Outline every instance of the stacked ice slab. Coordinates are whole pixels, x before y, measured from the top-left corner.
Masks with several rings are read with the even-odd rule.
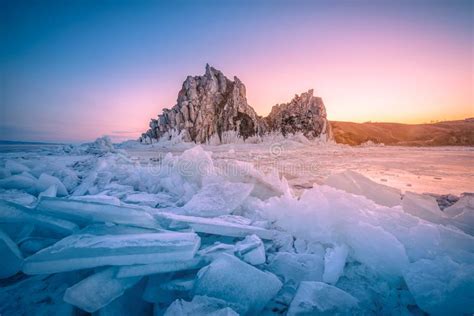
[[[265,264],[265,251],[263,241],[255,234],[237,241],[235,245],[216,243],[205,246],[198,252],[202,239],[194,232],[184,231],[178,232],[160,228],[159,219],[173,220],[192,227],[196,224],[196,230],[220,236],[246,236],[250,233],[256,233],[268,239],[274,232],[258,227],[217,220],[162,213],[154,217],[143,209],[70,199],[46,197],[40,200],[35,208],[28,208],[11,202],[0,201],[1,223],[19,223],[36,225],[31,234],[59,240],[24,259],[15,242],[4,232],[0,230],[2,260],[2,278],[10,277],[21,271],[27,275],[63,275],[67,280],[75,270],[81,280],[64,291],[64,302],[91,313],[101,311],[129,291],[152,291],[152,287],[163,286],[162,291],[157,293],[156,301],[169,289],[166,297],[176,299],[188,297],[183,293],[175,294],[176,285],[170,287],[170,281],[180,285],[181,273],[191,273],[194,277],[185,283],[191,286],[180,286],[179,290],[224,300],[223,310],[234,313],[233,307],[242,313],[258,312],[276,295],[281,287],[281,282],[276,276],[268,272],[262,272],[250,264]],[[168,278],[167,282],[152,283],[153,279],[147,280],[147,288],[137,286],[141,280],[156,275]],[[233,288],[233,293],[226,293],[227,288]],[[151,303],[143,301],[144,306]]]
[[[179,155],[166,154],[157,166],[138,164],[103,140],[77,151],[70,148],[63,152],[0,157],[0,315],[74,315],[86,312],[101,315],[344,315],[424,314],[461,315],[474,313],[474,275],[473,200],[471,195],[465,195],[456,203],[441,211],[434,198],[427,195],[400,191],[377,183],[352,171],[330,176],[324,186],[317,185],[296,197],[277,173],[264,174],[248,163],[229,161],[218,167],[209,154],[200,147],[195,147]]]

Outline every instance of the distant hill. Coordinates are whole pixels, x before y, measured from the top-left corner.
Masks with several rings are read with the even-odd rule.
[[[333,121],[330,122],[336,143],[352,145],[359,145],[368,141],[376,143],[382,143],[386,145],[415,146],[474,146],[474,118],[455,121],[448,121],[430,124],[411,124],[389,123],[360,123]]]

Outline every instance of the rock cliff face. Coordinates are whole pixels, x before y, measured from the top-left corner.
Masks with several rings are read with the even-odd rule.
[[[318,137],[322,137],[331,138],[331,127],[328,122],[325,107],[321,98],[313,96],[313,90],[309,90],[309,91],[300,95],[296,95],[290,103],[275,105],[272,109],[270,113],[265,119],[270,130],[280,132],[284,135],[300,132],[304,134],[307,138],[312,139]]]
[[[295,97],[290,103],[274,106],[269,116],[265,119],[257,115],[253,108],[247,103],[245,86],[236,76],[232,82],[220,71],[206,64],[206,73],[202,76],[187,76],[178,95],[177,104],[170,109],[164,109],[162,114],[158,115],[158,119],[152,119],[149,125],[150,129],[139,138],[143,142],[168,137],[179,132],[185,141],[193,141],[197,143],[205,143],[216,134],[221,139],[224,132],[233,131],[245,139],[257,135],[262,135],[270,131],[276,131],[285,134],[303,132],[306,137],[313,138],[321,134],[330,135],[330,126],[327,121],[325,109],[321,99],[313,96],[312,90]]]
[[[222,72],[206,64],[206,73],[202,76],[188,76],[184,82],[181,90],[178,95],[177,103],[172,109],[164,109],[162,114],[150,122],[150,130],[142,136],[142,139],[149,138],[158,139],[166,135],[170,135],[172,131],[183,133],[184,140],[203,143],[216,133],[220,138],[225,131],[235,131],[245,139],[256,134],[262,134],[265,130],[264,120],[257,115],[251,106],[247,104],[245,85],[235,76],[233,82],[225,77]]]

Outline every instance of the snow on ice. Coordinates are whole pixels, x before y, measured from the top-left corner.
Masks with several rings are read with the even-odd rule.
[[[253,163],[252,151],[260,155],[270,144],[236,144],[202,147],[180,142],[150,145],[141,145],[129,142],[115,147],[107,137],[79,146],[60,146],[33,152],[4,153],[0,155],[0,314],[74,315],[83,312],[105,315],[147,314],[162,315],[316,315],[320,314],[359,315],[402,314],[464,315],[474,313],[474,219],[473,195],[465,194],[455,203],[442,210],[433,197],[380,184],[356,171],[331,172],[322,182],[295,187],[276,171],[258,169]],[[280,139],[289,149],[283,153],[287,155],[311,146],[329,146],[332,154],[342,149],[336,146]],[[172,145],[168,153],[146,161],[146,152]],[[241,146],[248,152],[244,162],[233,158]],[[129,150],[144,147],[143,156],[137,158]],[[363,147],[357,150],[388,150]]]

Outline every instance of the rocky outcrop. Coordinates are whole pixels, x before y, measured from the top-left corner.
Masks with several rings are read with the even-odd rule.
[[[220,139],[225,131],[235,131],[244,139],[262,133],[266,130],[264,120],[257,115],[251,106],[247,103],[245,86],[236,76],[232,82],[220,71],[206,64],[206,73],[202,76],[187,76],[178,95],[177,103],[172,109],[164,109],[157,119],[152,119],[150,123],[150,129],[142,136],[142,140],[149,138],[156,139],[176,133],[182,133],[183,140],[203,143],[209,140],[213,135],[217,135]]]
[[[312,139],[318,137],[331,138],[331,127],[327,119],[326,111],[322,98],[313,96],[313,90],[309,90],[308,92],[297,95],[288,103],[276,105],[273,107],[270,113],[265,119],[268,125],[270,131],[280,132],[285,136],[288,134],[294,134],[301,131],[307,138]]]
[[[187,76],[178,95],[177,104],[170,109],[164,109],[157,119],[152,119],[149,125],[150,129],[141,136],[140,141],[147,142],[154,139],[170,138],[174,135],[180,134],[184,141],[193,141],[197,143],[204,143],[216,136],[221,140],[225,132],[233,131],[244,139],[272,131],[280,132],[284,135],[301,132],[310,139],[322,135],[330,137],[330,126],[326,118],[326,112],[321,98],[313,96],[313,89],[296,97],[289,103],[274,106],[269,116],[264,119],[256,114],[253,108],[247,103],[245,86],[236,76],[232,82],[222,72],[206,64],[206,73],[202,76]]]

